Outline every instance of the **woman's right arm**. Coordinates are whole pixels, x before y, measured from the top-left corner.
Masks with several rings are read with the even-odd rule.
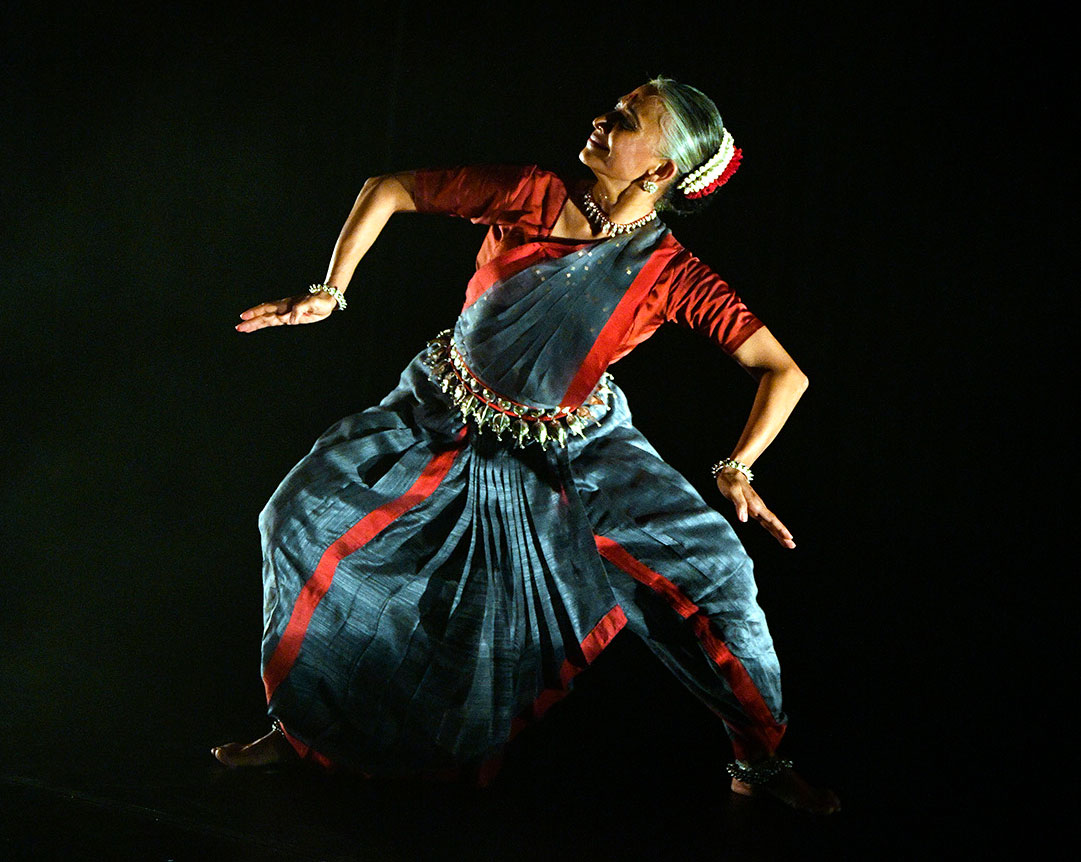
[[[333,252],[325,283],[345,291],[358,264],[394,213],[416,211],[413,193],[415,176],[412,171],[369,178],[364,184],[342,229]],[[337,307],[335,299],[325,292],[307,293],[257,305],[241,313],[241,323],[236,326],[237,331],[250,332],[270,326],[309,323],[324,319]]]

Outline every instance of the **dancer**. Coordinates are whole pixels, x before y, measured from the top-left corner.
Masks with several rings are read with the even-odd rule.
[[[712,472],[740,522],[754,519],[789,549],[794,537],[752,488],[752,466],[780,430],[808,382],[785,350],[720,277],[682,246],[657,216],[658,210],[686,214],[705,206],[737,169],[741,156],[712,101],[695,88],[661,77],[631,91],[596,119],[579,159],[593,175],[576,181],[536,167],[488,166],[405,172],[367,180],[344,226],[324,282],[304,293],[244,310],[238,332],[317,322],[346,307],[345,293],[356,267],[393,213],[447,213],[489,226],[460,316],[407,366],[398,385],[379,405],[332,425],[283,481],[260,516],[264,558],[263,678],[274,729],[254,743],[219,745],[213,754],[231,767],[299,758],[379,776],[468,770],[484,781],[505,744],[529,720],[540,716],[623,628],[633,633],[724,722],[737,758],[728,768],[737,794],[767,794],[797,808],[825,814],[840,809],[834,793],[808,785],[776,752],[785,728],[778,664],[747,555],[732,529],[633,427],[626,399],[606,369],[669,320],[706,334],[759,381],[743,434]]]

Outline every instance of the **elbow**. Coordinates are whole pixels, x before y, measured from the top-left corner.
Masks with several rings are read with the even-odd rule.
[[[794,394],[797,399],[809,388],[809,378],[800,368],[793,363],[777,369],[773,369],[770,374],[778,384]]]
[[[378,192],[386,183],[390,176],[388,175],[375,175],[367,178],[363,184],[360,193],[362,195],[371,195]]]
[[[411,175],[399,174],[388,174],[370,177],[366,179],[358,196],[358,201],[367,200],[377,207],[385,208],[392,213],[415,210],[415,205],[412,193],[412,184],[406,180],[411,179]]]
[[[378,200],[382,198],[386,198],[393,197],[396,190],[396,184],[392,182],[394,175],[379,175],[370,177],[365,180],[358,196],[363,199],[371,199]]]
[[[370,202],[378,197],[382,183],[383,177],[373,176],[366,179],[357,195],[354,207],[365,205],[370,205]]]
[[[809,378],[795,364],[769,369],[749,369],[753,377],[762,385],[773,387],[790,395],[794,401],[799,399],[805,393],[809,386]]]

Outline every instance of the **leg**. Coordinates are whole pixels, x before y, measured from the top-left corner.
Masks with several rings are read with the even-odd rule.
[[[745,641],[732,648],[722,639],[723,631],[715,621],[705,616],[673,582],[651,569],[648,575],[643,564],[621,547],[597,542],[606,560],[613,588],[626,612],[630,627],[694,694],[722,718],[742,770],[736,770],[744,779],[732,775],[731,791],[744,796],[767,796],[799,810],[817,814],[829,814],[840,810],[840,802],[832,791],[810,785],[789,764],[775,770],[774,766],[782,763],[775,754],[785,727],[768,705],[769,693],[780,689],[771,642],[764,643],[757,651],[751,651]],[[635,551],[647,556],[648,549],[638,544]],[[673,607],[661,607],[660,597]],[[627,583],[631,578],[638,582],[634,587]],[[703,651],[710,661],[700,661]]]
[[[778,768],[775,753],[786,726],[780,698],[780,671],[764,616],[757,602],[751,563],[729,523],[703,501],[686,480],[665,463],[629,423],[584,448],[572,464],[581,501],[585,507],[614,593],[627,613],[629,625],[692,692],[723,719],[739,761],[754,768],[732,777],[731,789],[741,795],[766,795],[798,809],[825,815],[840,809],[833,792],[812,787],[789,766]]]

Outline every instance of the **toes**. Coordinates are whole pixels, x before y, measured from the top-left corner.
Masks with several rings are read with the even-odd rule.
[[[819,793],[813,803],[805,806],[804,809],[812,813],[822,815],[826,815],[838,812],[841,808],[839,799],[832,791],[824,790]]]

